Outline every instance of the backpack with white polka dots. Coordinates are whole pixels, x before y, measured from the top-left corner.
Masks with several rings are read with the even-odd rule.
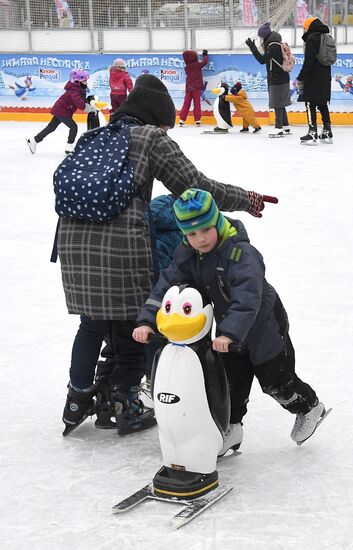
[[[110,123],[106,126],[87,132],[79,139],[74,150],[61,163],[55,171],[53,178],[55,197],[55,210],[60,217],[73,218],[95,222],[105,222],[120,214],[130,204],[133,197],[133,168],[129,160],[130,136],[130,130],[128,125],[123,119],[116,123]]]

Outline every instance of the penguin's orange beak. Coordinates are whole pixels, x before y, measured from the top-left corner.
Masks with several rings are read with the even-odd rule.
[[[211,91],[212,93],[216,95],[220,95],[222,93],[222,89],[219,87],[215,88],[214,87]]]
[[[206,314],[201,313],[192,317],[188,317],[182,316],[177,313],[173,313],[172,315],[164,315],[162,308],[157,312],[156,321],[158,331],[162,334],[171,342],[176,342],[189,340],[201,332],[206,323]]]

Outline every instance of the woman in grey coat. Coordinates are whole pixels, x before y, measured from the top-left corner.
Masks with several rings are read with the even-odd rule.
[[[208,178],[196,168],[165,131],[175,126],[175,108],[167,89],[159,79],[151,75],[141,75],[136,81],[135,86],[125,102],[111,117],[111,121],[118,121],[122,116],[128,117],[131,135],[130,157],[134,172],[134,197],[129,207],[118,216],[107,222],[101,223],[62,218],[58,235],[58,250],[60,258],[63,283],[68,312],[81,315],[81,323],[73,345],[69,389],[63,417],[66,428],[64,433],[68,433],[77,426],[90,414],[94,414],[97,386],[94,382],[95,370],[103,339],[110,341],[121,376],[119,383],[114,386],[112,395],[98,396],[98,400],[111,399],[115,407],[118,433],[128,433],[151,426],[151,412],[147,412],[147,419],[142,403],[138,398],[137,389],[144,374],[145,364],[144,346],[133,341],[132,333],[138,313],[151,291],[154,283],[154,273],[148,217],[154,179],[160,180],[172,194],[178,196],[188,187],[198,187],[211,192],[219,208],[226,211],[243,210],[259,218],[264,206],[264,196],[232,185],[227,185]]]
[[[275,115],[275,131],[270,133],[271,137],[283,136],[290,133],[290,131],[286,109],[291,103],[290,94],[289,73],[280,68],[283,62],[282,50],[281,46],[282,38],[280,34],[272,30],[269,21],[259,27],[258,32],[264,52],[263,55],[257,48],[254,41],[249,38],[245,42],[258,62],[261,64],[266,64],[269,99],[269,108],[274,109]]]

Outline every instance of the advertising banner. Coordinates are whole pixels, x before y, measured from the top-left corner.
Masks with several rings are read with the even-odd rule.
[[[81,54],[60,55],[42,54],[30,55],[0,54],[0,111],[37,111],[49,112],[52,105],[63,92],[64,85],[68,81],[70,71],[75,68],[87,69],[90,74],[88,84],[90,92],[97,95],[103,100],[110,102],[109,69],[117,55],[125,60],[128,71],[133,81],[141,74],[146,73],[152,74],[161,79],[169,90],[177,109],[180,109],[184,98],[185,78],[184,63],[181,55],[161,54],[103,54]],[[212,107],[215,97],[210,91],[223,80],[231,86],[236,82],[241,81],[256,112],[261,113],[268,113],[268,97],[265,65],[259,64],[251,54],[210,54],[208,63],[203,72],[206,85],[202,103],[203,113],[212,114]],[[352,83],[353,63],[353,54],[338,54],[338,58],[332,69],[332,91],[330,111],[340,113],[353,113],[353,87]],[[303,61],[303,54],[296,57],[296,64],[291,74],[291,89],[292,105],[288,107],[288,111],[304,111],[304,103],[297,103],[298,93],[295,83]]]

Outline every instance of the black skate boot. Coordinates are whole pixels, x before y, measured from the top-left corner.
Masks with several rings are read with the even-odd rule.
[[[112,400],[110,388],[110,384],[106,382],[100,382],[98,388],[97,397],[96,412],[97,418],[95,422],[95,427],[99,429],[116,429],[117,427],[115,416],[115,408]]]
[[[65,436],[72,432],[76,428],[89,416],[95,415],[96,409],[96,402],[94,398],[98,389],[94,385],[91,390],[86,392],[75,390],[69,383],[68,387],[69,389],[63,413],[62,419],[65,425],[65,428],[63,434]]]
[[[238,132],[243,133],[249,132],[249,128],[248,127],[244,127]]]
[[[333,143],[333,136],[330,123],[325,123],[322,131],[319,137],[321,143],[325,143],[329,144]]]
[[[301,143],[307,145],[317,145],[317,141],[318,137],[317,132],[317,125],[313,126],[309,125],[308,133],[300,138]]]
[[[126,435],[144,430],[156,425],[156,420],[154,414],[154,409],[145,406],[143,402],[139,398],[139,386],[133,386],[127,391],[123,388],[119,386],[112,386],[111,391],[112,401],[114,405],[117,430],[119,435]]]

